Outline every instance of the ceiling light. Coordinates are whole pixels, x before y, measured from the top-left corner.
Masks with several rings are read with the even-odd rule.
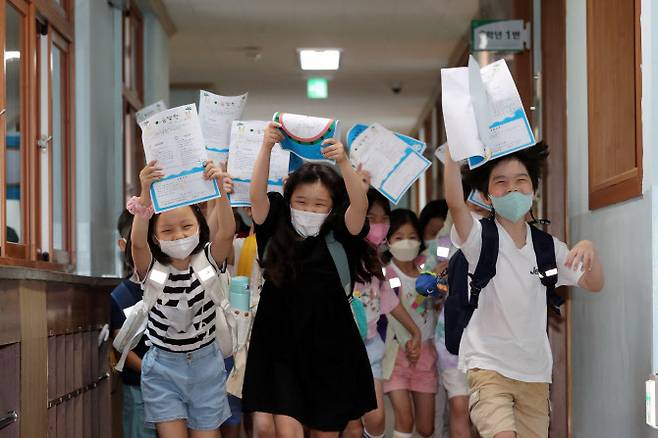
[[[302,70],[338,70],[340,58],[340,49],[298,49],[300,59],[300,63]]]
[[[4,54],[5,61],[16,60],[20,59],[20,51],[5,51]]]

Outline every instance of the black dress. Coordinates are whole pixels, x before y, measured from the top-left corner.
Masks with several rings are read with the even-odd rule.
[[[294,417],[307,427],[323,431],[342,431],[348,421],[359,418],[377,407],[371,368],[364,344],[361,339],[336,268],[323,235],[290,243],[295,246],[295,258],[290,262],[295,264],[296,280],[281,288],[266,279],[254,323],[247,360],[243,392],[243,412],[257,411]],[[255,228],[260,256],[273,233],[282,226],[290,226],[289,206],[279,193],[269,193],[270,209],[265,222]],[[359,236],[352,236],[346,228],[343,220],[333,230],[335,238],[345,247],[353,280],[358,257],[353,244],[367,233],[367,225]]]

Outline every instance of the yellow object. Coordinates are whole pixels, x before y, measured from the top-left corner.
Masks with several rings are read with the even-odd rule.
[[[238,263],[236,275],[239,276],[244,276],[248,278],[251,278],[254,263],[256,258],[257,248],[256,234],[252,234],[245,238]]]

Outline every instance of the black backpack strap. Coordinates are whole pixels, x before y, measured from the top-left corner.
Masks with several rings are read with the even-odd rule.
[[[560,307],[564,302],[564,300],[555,290],[558,279],[558,272],[555,251],[554,239],[551,235],[530,225],[533,244],[537,263],[538,273],[541,282],[546,288],[547,306],[555,313],[561,316]]]
[[[486,287],[489,282],[496,274],[496,265],[499,249],[499,237],[497,227],[493,217],[488,217],[480,220],[482,228],[481,233],[481,238],[482,242],[480,254],[475,270],[471,275],[469,272],[470,282],[470,292],[469,305],[475,310],[478,306],[480,292]]]

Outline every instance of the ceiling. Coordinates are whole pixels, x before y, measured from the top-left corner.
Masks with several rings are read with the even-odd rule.
[[[379,122],[391,129],[407,133],[413,128],[437,84],[439,73],[469,30],[470,22],[478,10],[479,0],[333,0],[163,0],[178,30],[171,39],[171,80],[174,85],[197,83],[211,84],[213,90],[224,95],[234,95],[248,91],[250,96],[243,119],[268,119],[277,111],[337,118],[343,122],[343,132],[353,124]],[[303,48],[342,48],[341,68],[330,75],[329,98],[325,100],[310,100],[306,98],[306,74],[300,70],[296,49]],[[398,95],[392,92],[393,84],[400,82],[403,87]],[[256,53],[260,54],[259,60],[253,59]]]

